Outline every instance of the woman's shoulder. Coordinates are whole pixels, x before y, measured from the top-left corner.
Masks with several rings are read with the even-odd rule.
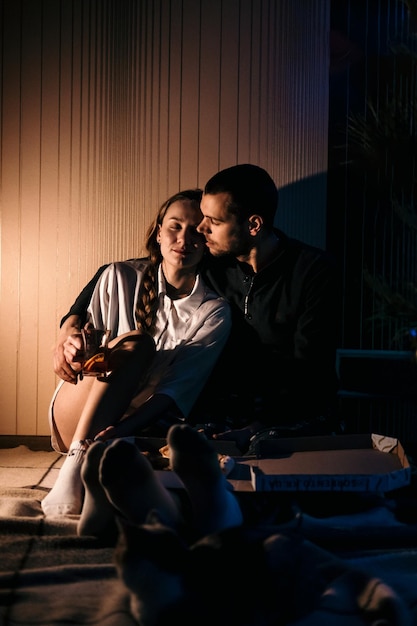
[[[121,288],[129,287],[130,288],[135,288],[134,286],[141,283],[144,271],[149,261],[147,258],[137,258],[120,261],[116,261],[108,264],[100,276],[99,281],[102,289],[105,285],[107,289],[115,289],[117,284]]]
[[[134,270],[137,272],[143,272],[149,263],[149,258],[145,257],[140,257],[142,258],[137,258],[120,261],[111,262],[108,267],[109,271],[126,273]]]

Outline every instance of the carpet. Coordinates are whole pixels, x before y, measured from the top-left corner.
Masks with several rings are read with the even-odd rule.
[[[127,593],[117,578],[113,560],[113,549],[93,538],[76,536],[77,516],[50,519],[43,516],[40,502],[53,485],[63,460],[62,456],[54,452],[29,450],[25,445],[0,451],[0,626],[71,626],[85,624],[101,626],[132,626],[136,623],[130,614]],[[311,612],[292,626],[359,626],[372,624],[382,626],[417,626],[417,555],[416,526],[410,523],[402,524],[392,518],[386,509],[382,515],[377,509],[361,513],[316,517],[310,513],[302,513],[292,522],[305,530],[307,541],[331,533],[336,539],[339,550],[337,575],[333,576]],[[361,550],[345,550],[344,538],[363,532],[365,526],[370,537],[373,527],[378,530],[380,541],[379,550],[365,550],[362,542]],[[315,557],[308,562],[309,576],[320,575],[329,564],[334,564],[335,554],[320,547]],[[392,547],[390,540],[392,533],[401,534],[404,529],[408,531],[410,540],[406,547]],[[272,524],[270,532],[280,532],[281,526]],[[248,575],[256,575],[248,565]],[[385,532],[386,550],[382,543]],[[302,589],[298,601],[303,602]],[[218,625],[223,626],[220,614]]]
[[[34,626],[88,624],[108,626],[130,626],[135,623],[129,614],[126,594],[117,580],[113,563],[113,548],[99,545],[95,539],[77,537],[76,530],[78,516],[70,516],[63,518],[44,518],[40,502],[53,485],[64,458],[55,452],[29,450],[25,445],[14,448],[0,450],[0,548],[1,552],[0,593],[0,625],[5,626]]]

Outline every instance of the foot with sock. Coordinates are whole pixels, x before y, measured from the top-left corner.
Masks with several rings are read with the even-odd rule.
[[[108,444],[103,442],[94,442],[87,451],[81,470],[81,477],[85,490],[84,501],[79,522],[77,526],[77,534],[80,536],[93,536],[112,545],[118,537],[118,530],[115,518],[115,509],[108,499],[107,495],[102,486],[100,480],[100,464]]]
[[[153,509],[157,510],[159,515],[166,525],[175,527],[182,522],[182,516],[176,499],[161,483],[150,462],[136,445],[124,439],[116,439],[108,446],[103,455],[100,463],[99,476],[101,485],[109,501],[118,513],[134,524],[141,524],[145,523],[148,513]]]
[[[81,469],[87,447],[86,443],[82,441],[78,441],[72,443],[53,487],[41,502],[41,507],[45,516],[56,516],[79,515],[82,509],[84,494],[84,488],[81,477]]]
[[[193,513],[193,524],[197,533],[203,535],[218,532],[224,529],[241,525],[243,521],[241,509],[229,483],[225,477],[219,464],[218,455],[211,441],[207,439],[205,435],[185,424],[171,426],[168,433],[167,442],[170,449],[170,465],[182,481],[188,493]]]

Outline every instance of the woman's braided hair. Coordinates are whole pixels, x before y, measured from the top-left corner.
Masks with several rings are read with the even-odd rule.
[[[157,241],[157,236],[168,208],[175,202],[185,200],[191,202],[197,211],[200,207],[200,203],[202,196],[202,190],[198,189],[188,189],[190,190],[181,191],[172,196],[161,205],[156,216],[150,225],[147,231],[145,241],[145,246],[149,254],[149,262],[144,271],[137,304],[136,309],[136,316],[137,328],[144,333],[153,335],[156,321],[156,314],[158,307],[157,278],[158,267],[162,260],[162,257],[159,244]]]

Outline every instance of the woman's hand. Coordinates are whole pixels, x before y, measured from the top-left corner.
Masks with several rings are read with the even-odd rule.
[[[101,431],[94,437],[94,441],[99,441],[103,442],[107,441],[111,439],[117,438],[116,429],[114,426],[110,426],[105,429]]]

